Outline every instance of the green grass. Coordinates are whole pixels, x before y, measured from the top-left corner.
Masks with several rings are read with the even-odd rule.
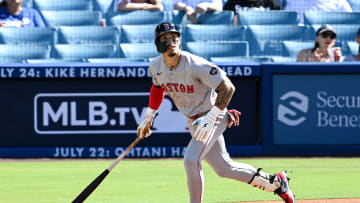
[[[79,193],[86,186],[98,175],[114,161],[110,159],[108,160],[42,161],[28,162],[30,161],[0,162],[0,202],[13,203],[58,203],[71,202]],[[99,203],[103,202],[110,203],[128,202],[155,203],[164,202],[169,203],[188,202],[188,193],[186,185],[186,177],[182,160],[135,160],[125,159],[112,171],[104,181],[86,201],[88,203]],[[345,198],[360,198],[359,182],[360,178],[360,158],[312,158],[290,159],[236,159],[237,161],[249,163],[257,167],[263,167],[265,172],[273,173],[287,169],[291,178],[291,186],[298,199]],[[271,193],[265,192],[236,181],[217,177],[213,170],[203,161],[205,177],[205,189],[204,202],[226,202],[272,200],[279,200],[279,198]]]

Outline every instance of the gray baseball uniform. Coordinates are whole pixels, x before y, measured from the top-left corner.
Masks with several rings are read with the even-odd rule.
[[[225,72],[215,65],[202,58],[189,53],[185,51],[181,51],[181,56],[180,61],[176,68],[168,68],[164,62],[162,54],[150,62],[150,71],[154,86],[162,86],[178,108],[188,119],[188,123],[191,135],[193,135],[195,128],[192,124],[194,118],[202,115],[209,111],[214,104],[217,96],[215,90],[220,83],[227,77]],[[186,170],[188,187],[191,203],[197,203],[202,202],[204,189],[204,178],[201,163],[203,158],[215,171],[219,176],[233,179],[248,183],[256,173],[256,169],[252,165],[232,161],[226,149],[224,140],[223,133],[227,127],[229,120],[224,111],[220,117],[214,133],[207,140],[200,142],[193,138],[191,140],[187,147],[184,158],[184,165]]]

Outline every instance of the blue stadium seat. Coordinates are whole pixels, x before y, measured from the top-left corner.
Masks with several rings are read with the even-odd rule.
[[[306,11],[304,14],[304,24],[310,25],[317,24],[360,24],[360,12],[330,12],[310,11]]]
[[[78,59],[97,58],[101,58],[116,57],[117,49],[116,45],[91,44],[58,44],[54,46],[55,49],[54,58],[67,59]]]
[[[287,40],[293,40],[297,41],[308,40],[312,40],[315,38],[312,36],[310,36],[309,28],[307,26],[287,25],[249,25],[245,31],[244,40],[249,41],[250,52],[250,56],[283,56],[283,48],[282,41]]]
[[[116,46],[119,42],[120,35],[118,30],[117,27],[107,26],[108,27],[94,26],[60,26],[58,29],[58,44],[116,44]]]
[[[225,24],[232,25],[233,23],[234,13],[233,11],[223,10],[225,11],[209,12],[208,12],[202,15],[198,15],[197,18],[197,24]]]
[[[103,13],[113,12],[114,4],[114,0],[94,0],[94,10],[98,10],[102,12]]]
[[[150,43],[148,42],[154,43],[155,36],[155,32],[156,24],[148,24],[146,25],[124,25],[120,26],[120,31],[121,35],[120,42],[123,43]]]
[[[33,27],[35,28],[18,29],[20,28],[0,28],[0,43],[11,44],[35,44],[52,45],[54,44],[55,36],[55,29],[51,28],[39,28]]]
[[[121,50],[120,57],[131,58],[139,59],[140,58],[144,58],[144,60],[155,57],[160,55],[157,51],[154,43],[120,43],[120,48]]]
[[[86,60],[90,63],[125,63],[130,62],[128,63],[135,62],[147,62],[148,60],[144,58],[90,58]]]
[[[277,11],[271,10],[273,11],[242,11],[237,13],[238,23],[238,25],[256,25],[287,24],[292,24],[296,25],[298,23],[297,16],[297,12],[293,11]]]
[[[172,10],[174,11],[170,11],[170,17],[169,21],[175,24],[186,24],[187,21],[186,20],[185,13],[181,11],[177,10]]]
[[[248,55],[248,43],[244,41],[240,42],[190,42],[186,43],[186,47],[185,50],[202,57],[208,59],[210,59],[210,57],[223,57],[240,56],[247,57]]]
[[[297,58],[298,57],[293,57],[275,56],[271,58],[272,62],[277,63],[292,63],[296,62]]]
[[[114,25],[118,26],[123,25],[130,25],[153,24],[157,24],[162,22],[165,21],[165,16],[166,18],[165,12],[156,11],[136,10],[134,11],[124,11],[112,12],[107,15],[108,20],[107,21],[110,25]]]
[[[360,1],[358,0],[348,0],[348,2],[349,2],[351,6],[353,11],[360,11]]]
[[[33,0],[23,0],[22,4],[24,6],[22,7],[33,8]]]
[[[84,61],[84,59],[79,59],[81,58],[75,59],[60,59],[50,58],[48,59],[29,59],[24,61],[27,63],[36,64],[43,63],[41,64],[46,63],[83,63]]]
[[[50,57],[50,55],[51,47],[47,45],[28,45],[20,44],[15,46],[12,44],[3,44],[1,45],[0,46],[0,58],[10,60],[15,60],[36,59],[45,59]]]
[[[92,5],[92,0],[33,0],[34,2],[34,8],[35,8],[41,11],[50,10],[93,10]]]
[[[332,24],[331,26],[336,30],[337,36],[337,41],[354,41],[357,34],[358,29],[360,28],[360,24]],[[312,35],[315,37],[317,29],[322,25],[312,25],[311,27]]]
[[[48,26],[74,26],[95,25],[99,25],[100,27],[100,22],[102,18],[102,15],[100,11],[81,11],[70,10],[66,11],[40,11],[43,16],[45,21]]]
[[[210,61],[211,61],[216,63],[217,62],[260,62],[258,63],[267,62],[272,62],[271,58],[267,57],[210,57]]]
[[[184,29],[182,36],[183,41],[187,42],[202,41],[243,41],[244,28],[243,26],[223,25],[204,25],[192,24],[188,24]]]
[[[166,1],[162,1],[164,8],[165,11],[169,11],[173,10],[173,1],[171,0],[164,0]]]
[[[299,41],[285,41],[283,42],[284,46],[284,56],[297,57],[298,53],[303,49],[310,49],[314,47],[314,41],[301,42]]]
[[[347,55],[353,54],[351,55],[356,55],[358,54],[360,50],[359,49],[359,44],[355,41],[348,41],[347,44],[350,54],[349,52]],[[343,55],[345,56],[344,52]]]
[[[24,60],[22,59],[14,59],[4,58],[0,58],[0,64],[7,63],[24,63]]]

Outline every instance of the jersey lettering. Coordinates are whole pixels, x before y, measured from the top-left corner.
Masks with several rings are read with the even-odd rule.
[[[167,85],[163,84],[160,86],[165,89],[168,92],[180,92],[185,93],[185,92],[189,94],[194,93],[194,86],[192,85],[187,85],[176,83],[167,83],[165,84]]]

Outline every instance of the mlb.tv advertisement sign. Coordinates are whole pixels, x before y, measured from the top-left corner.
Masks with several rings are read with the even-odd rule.
[[[146,73],[148,66],[111,67],[103,66],[53,66],[46,65],[37,67],[23,65],[18,67],[14,65],[0,67],[0,90],[3,96],[0,102],[0,124],[2,131],[0,138],[0,157],[43,157],[66,158],[98,158],[115,157],[121,154],[125,149],[136,137],[137,128],[145,114],[148,104],[151,85],[151,78]],[[130,157],[182,157],[185,149],[191,138],[186,117],[181,114],[169,97],[165,96],[152,127],[153,135],[137,144],[129,154]],[[229,66],[224,67],[238,89],[233,98],[230,108],[235,108],[243,113],[241,126],[227,130],[225,135],[228,146],[235,147],[246,145],[256,145],[258,137],[256,107],[258,83],[255,77],[243,77],[237,74],[246,74],[250,76],[255,73],[259,74],[259,66]],[[230,153],[238,151],[229,150]]]
[[[272,89],[273,95],[272,99],[273,105],[272,109],[273,113],[273,143],[277,145],[296,144],[302,144],[341,145],[352,145],[360,144],[360,88],[360,74],[299,74],[276,74],[272,75]]]

